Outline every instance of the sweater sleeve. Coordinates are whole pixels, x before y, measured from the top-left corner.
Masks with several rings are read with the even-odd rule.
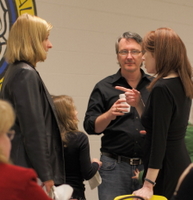
[[[86,134],[82,133],[79,135],[80,147],[79,145],[80,151],[80,158],[79,156],[80,162],[80,166],[82,175],[85,180],[89,180],[90,179],[94,176],[97,171],[99,167],[98,163],[95,162],[91,163],[90,154],[90,150],[88,136]]]
[[[156,87],[156,88],[152,90],[151,97],[151,103],[150,101],[151,106],[153,122],[152,123],[152,146],[150,154],[149,167],[150,168],[160,169],[162,167],[162,163],[165,155],[169,126],[171,121],[172,116],[173,102],[171,97],[168,92],[166,88],[160,87]]]

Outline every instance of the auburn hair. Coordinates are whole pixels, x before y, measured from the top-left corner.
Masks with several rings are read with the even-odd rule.
[[[156,78],[152,81],[148,87],[149,89],[153,89],[152,88],[157,81],[158,80],[166,76],[171,72],[176,72],[179,76],[182,82],[185,92],[186,96],[190,98],[193,98],[193,91],[192,72],[192,68],[188,58],[186,48],[180,37],[171,29],[169,28],[158,28],[157,30],[149,32],[146,35],[143,39],[143,50],[151,52],[154,57],[156,61]]]

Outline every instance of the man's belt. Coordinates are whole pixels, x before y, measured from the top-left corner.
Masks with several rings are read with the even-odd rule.
[[[105,152],[102,152],[102,155],[106,155],[105,156],[115,159],[119,164],[122,160],[122,162],[126,162],[130,164],[131,165],[140,165],[142,164],[142,160],[139,158],[132,158],[121,156],[118,155]]]

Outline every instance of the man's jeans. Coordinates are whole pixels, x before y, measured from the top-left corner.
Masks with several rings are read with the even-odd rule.
[[[141,165],[133,166],[128,163],[124,162],[117,163],[115,159],[108,157],[104,155],[101,155],[102,166],[99,171],[100,175],[101,175],[102,181],[101,185],[99,185],[98,190],[99,200],[113,200],[116,196],[123,195],[132,194],[133,192],[141,187],[138,179],[132,179],[132,178],[135,174],[134,175],[134,170],[138,167],[139,171],[143,170],[143,165]]]

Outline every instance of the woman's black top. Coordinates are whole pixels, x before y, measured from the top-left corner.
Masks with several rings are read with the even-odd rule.
[[[70,185],[74,189],[73,194],[73,198],[85,198],[84,191],[85,191],[85,187],[83,181],[91,179],[95,174],[97,171],[99,167],[98,163],[94,162],[95,163],[91,163],[90,155],[90,151],[88,137],[85,133],[81,132],[78,132],[74,133],[71,132],[67,133],[67,139],[68,139],[67,143],[67,147],[64,148],[65,161],[66,179],[66,183]]]

